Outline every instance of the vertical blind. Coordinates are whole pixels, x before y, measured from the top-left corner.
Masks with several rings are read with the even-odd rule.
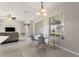
[[[38,35],[43,32],[43,21],[42,21],[35,23],[35,35]]]

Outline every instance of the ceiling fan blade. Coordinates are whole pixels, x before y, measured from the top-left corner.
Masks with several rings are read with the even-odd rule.
[[[17,18],[15,16],[11,16],[12,20],[15,20]]]
[[[6,15],[6,17],[11,17],[11,14],[7,14],[9,15]]]

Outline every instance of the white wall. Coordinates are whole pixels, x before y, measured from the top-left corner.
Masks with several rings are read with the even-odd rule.
[[[79,22],[79,3],[65,3],[64,6],[64,17],[65,23],[64,21],[65,25],[65,30],[64,28],[65,34],[65,40],[61,40],[60,43],[60,45],[71,50],[79,53],[79,46],[78,48],[79,42],[79,35],[78,37],[79,33],[78,34],[79,30],[79,26],[78,28]]]

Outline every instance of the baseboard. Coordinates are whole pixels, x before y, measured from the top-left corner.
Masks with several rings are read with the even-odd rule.
[[[79,56],[79,53],[75,52],[71,50],[58,45],[55,46],[58,47],[66,51],[76,55]]]

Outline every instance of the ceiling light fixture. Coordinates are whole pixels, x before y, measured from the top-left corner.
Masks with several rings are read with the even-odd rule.
[[[15,17],[10,14],[9,14],[5,17],[9,17],[7,18],[14,20],[17,18]]]
[[[37,13],[36,14],[40,16],[47,16],[46,10],[43,6],[43,2],[41,2],[41,9],[37,11]]]

